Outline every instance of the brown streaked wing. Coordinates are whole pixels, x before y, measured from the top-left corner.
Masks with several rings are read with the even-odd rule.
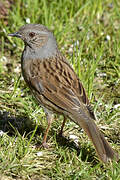
[[[48,60],[47,59],[40,61],[38,60],[34,60],[34,62],[31,66],[36,67],[32,69],[36,69],[39,73],[37,73],[37,77],[35,71],[33,72],[31,68],[31,83],[32,87],[36,89],[40,94],[42,91],[43,96],[51,102],[55,104],[57,106],[63,108],[67,111],[70,111],[71,108],[80,107],[80,103],[84,103],[82,104],[86,105],[86,110],[89,115],[92,116],[91,110],[90,112],[88,108],[87,108],[89,104],[89,101],[85,93],[85,91],[77,76],[72,68],[68,63],[67,61],[63,59],[59,60],[58,56],[57,58],[52,58]]]

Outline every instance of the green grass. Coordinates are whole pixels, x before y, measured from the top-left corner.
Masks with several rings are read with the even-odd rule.
[[[108,140],[115,149],[120,153],[120,39],[120,5],[119,1],[105,0],[106,1],[98,0],[80,0],[82,1],[58,0],[51,1],[43,0],[40,1],[36,0],[21,0],[13,2],[7,20],[7,26],[1,18],[0,24],[0,109],[0,129],[5,133],[0,135],[0,180],[15,179],[28,179],[32,180],[41,179],[55,179],[60,180],[64,179],[81,180],[97,179],[104,180],[120,180],[120,163],[112,163],[104,166],[98,159],[93,146],[81,129],[72,122],[68,121],[65,126],[64,137],[59,137],[58,135],[63,118],[56,115],[56,121],[53,122],[48,138],[49,149],[36,148],[36,144],[41,144],[43,135],[47,125],[44,113],[32,96],[21,75],[20,62],[20,58],[23,48],[23,43],[17,38],[12,39],[6,34],[14,32],[21,26],[28,22],[33,23],[40,23],[45,25],[54,32],[60,49],[72,65],[78,75],[84,86],[94,109],[95,114],[97,118],[96,122],[102,130]],[[75,140],[70,139],[70,135],[74,135],[78,137],[76,146]]]

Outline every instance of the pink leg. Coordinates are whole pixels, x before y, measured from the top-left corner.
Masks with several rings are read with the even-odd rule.
[[[62,136],[63,132],[63,129],[65,125],[67,119],[64,115],[64,119],[62,124],[61,129],[59,134]]]
[[[52,114],[47,111],[46,113],[46,117],[48,122],[48,126],[46,130],[43,138],[42,145],[44,148],[48,148],[48,144],[46,142],[48,133],[53,120],[54,119]]]

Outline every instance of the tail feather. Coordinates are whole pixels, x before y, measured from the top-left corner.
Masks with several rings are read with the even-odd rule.
[[[114,150],[112,148],[104,137],[104,136],[100,131],[100,134],[104,147],[106,154],[109,159],[116,159],[118,161],[119,160],[119,156],[117,152]]]
[[[94,145],[99,158],[100,158],[102,162],[107,163],[110,159],[113,160],[111,159],[116,159],[118,162],[119,158],[118,153],[115,152],[104,137],[104,136],[100,131],[96,124],[95,123],[93,119],[89,118],[84,116],[84,118],[79,115],[80,116],[74,114],[74,120],[73,118],[74,122],[75,122],[83,128],[86,133],[92,141]]]

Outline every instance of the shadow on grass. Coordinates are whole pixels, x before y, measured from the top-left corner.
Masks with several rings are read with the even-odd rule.
[[[20,116],[14,116],[9,114],[11,113],[4,111],[5,112],[0,111],[0,130],[4,131],[2,132],[8,132],[6,133],[10,136],[14,136],[16,133],[17,130],[21,135],[26,134],[31,132],[29,131],[34,131],[36,125],[33,121],[28,118],[30,117]],[[81,156],[82,161],[93,162],[91,163],[96,164],[96,159],[94,159],[93,150],[88,148],[87,146],[81,147],[77,145],[76,144],[76,143],[68,138],[64,137],[66,136],[62,136],[59,134],[56,135],[56,140],[58,144],[58,145],[63,147],[63,149],[67,147],[68,148],[73,151],[74,150],[76,150],[77,154],[77,156]],[[37,142],[35,142],[41,146],[41,144],[40,139],[37,138],[39,134],[40,136],[41,132],[43,137],[45,130],[42,126],[39,125],[36,131],[35,135]],[[53,130],[49,132],[49,136],[54,136],[56,132],[52,129]]]
[[[66,136],[62,136],[59,134],[57,134],[56,139],[57,143],[64,148],[67,147],[71,150],[76,150],[77,154],[77,156],[80,156],[82,161],[92,162],[93,166],[94,165],[96,164],[96,160],[94,155],[95,153],[92,148],[88,148],[87,144],[86,146],[82,146],[78,145],[72,140],[68,138],[64,137]]]
[[[4,132],[7,132],[8,135],[11,136],[15,134],[15,130],[18,130],[20,134],[24,134],[24,132],[30,132],[30,130],[33,130],[35,126],[33,122],[27,117],[23,116],[14,116],[9,113],[10,112],[4,111],[5,112],[0,111],[0,130]]]

